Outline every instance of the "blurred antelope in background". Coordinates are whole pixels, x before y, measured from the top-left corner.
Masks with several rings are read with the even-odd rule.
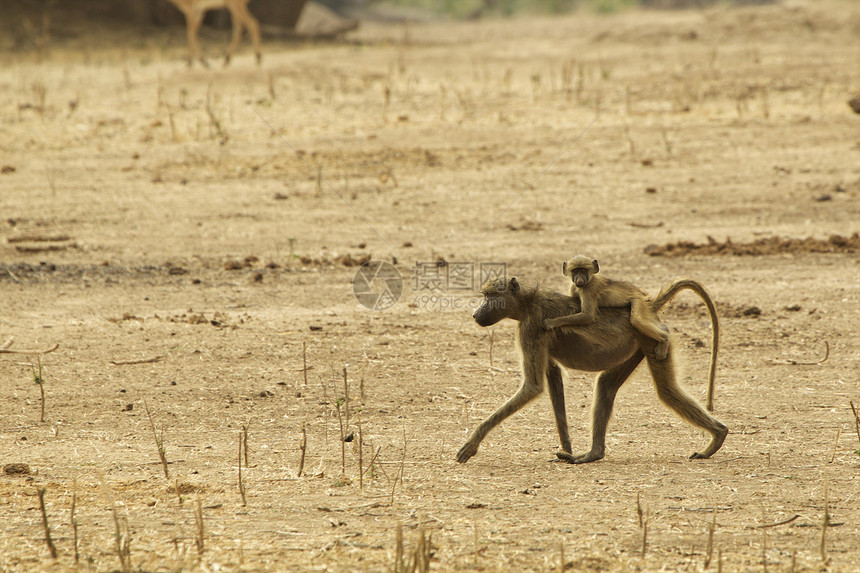
[[[213,9],[227,8],[230,12],[232,25],[232,40],[226,51],[225,60],[225,66],[229,63],[233,53],[241,40],[243,28],[247,29],[253,42],[257,63],[261,62],[260,37],[260,24],[247,8],[249,0],[168,0],[173,4],[185,15],[189,48],[189,65],[193,64],[193,59],[199,59],[203,65],[208,65],[201,54],[198,42],[198,33],[206,12]]]

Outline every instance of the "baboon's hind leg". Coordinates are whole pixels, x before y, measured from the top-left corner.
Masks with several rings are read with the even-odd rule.
[[[683,419],[689,423],[711,433],[712,439],[703,452],[694,452],[689,459],[701,459],[708,458],[720,449],[728,433],[727,426],[720,422],[710,414],[682,388],[677,383],[671,358],[667,360],[654,360],[649,357],[647,361],[659,399]]]
[[[573,455],[563,452],[557,452],[557,458],[575,464],[588,463],[602,459],[605,454],[605,439],[609,420],[611,416],[617,392],[643,359],[644,355],[642,350],[638,350],[631,358],[619,365],[600,373],[595,382],[592,411],[592,441],[591,450],[585,454]]]
[[[563,452],[570,454],[572,450],[570,440],[566,412],[563,382],[562,373],[560,368],[555,362],[550,361],[547,368],[547,379],[550,398],[554,413],[560,444]]]

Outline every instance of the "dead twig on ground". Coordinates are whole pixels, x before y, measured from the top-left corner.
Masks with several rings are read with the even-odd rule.
[[[762,529],[776,527],[783,525],[789,524],[800,518],[800,514],[796,514],[791,517],[787,519],[778,522],[760,525],[755,526],[751,526],[751,528],[758,529]]]
[[[776,365],[819,365],[823,363],[828,360],[830,351],[829,343],[825,340],[825,356],[821,359],[817,361],[801,361],[792,359],[782,360],[770,360],[769,363]]]
[[[118,366],[130,365],[143,364],[156,363],[161,361],[165,359],[166,356],[160,355],[155,357],[133,360],[110,360],[109,363]]]
[[[50,353],[58,349],[59,345],[58,343],[44,350],[12,350],[10,347],[15,339],[11,338],[0,346],[0,354],[12,354],[35,355],[42,355]]]

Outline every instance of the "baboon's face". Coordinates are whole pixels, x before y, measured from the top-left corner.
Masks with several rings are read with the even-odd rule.
[[[584,288],[588,283],[591,277],[591,270],[588,268],[578,268],[570,269],[570,277],[572,281],[577,288]]]
[[[577,288],[582,288],[586,286],[591,279],[591,277],[599,271],[598,261],[595,258],[594,260],[582,255],[578,255],[563,264],[563,274],[569,277]]]
[[[473,317],[478,324],[484,327],[493,325],[503,319],[511,316],[514,298],[519,291],[519,285],[516,278],[511,278],[509,283],[500,278],[487,282],[482,289],[484,297],[480,306],[473,312]]]
[[[473,317],[478,324],[483,327],[490,326],[507,317],[507,309],[506,298],[499,294],[485,294],[480,306],[473,312]]]

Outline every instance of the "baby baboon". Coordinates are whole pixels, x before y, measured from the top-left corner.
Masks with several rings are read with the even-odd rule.
[[[472,316],[480,326],[490,326],[505,318],[518,320],[518,339],[522,355],[523,381],[519,391],[477,427],[457,455],[457,462],[466,462],[477,453],[480,443],[492,429],[542,392],[545,378],[548,384],[562,451],[557,453],[558,458],[571,463],[585,463],[602,459],[605,454],[605,435],[617,391],[645,357],[648,363],[658,397],[684,420],[710,433],[711,441],[704,451],[693,453],[690,458],[708,458],[719,450],[728,432],[727,427],[712,416],[676,383],[670,341],[666,360],[657,360],[652,353],[656,342],[631,326],[627,308],[605,308],[591,324],[548,332],[543,326],[545,320],[577,313],[581,310],[578,299],[535,287],[522,289],[515,277],[507,281],[500,279],[488,282],[482,289],[484,300]],[[572,455],[566,416],[562,375],[559,365],[584,371],[601,371],[595,383],[592,413],[592,443],[590,451],[579,455]],[[655,313],[684,289],[693,290],[704,299],[711,315],[714,332],[708,399],[712,402],[718,330],[714,305],[704,288],[696,281],[681,278],[662,291],[651,305]]]
[[[563,274],[571,279],[572,283],[570,293],[571,297],[578,296],[581,302],[581,311],[576,314],[545,320],[544,327],[550,329],[567,326],[578,326],[590,324],[597,319],[600,307],[623,307],[630,306],[630,324],[642,334],[659,342],[654,351],[658,360],[665,360],[668,350],[668,333],[661,325],[646,293],[631,283],[613,280],[597,275],[599,268],[598,261],[582,255],[578,255],[563,264]]]

